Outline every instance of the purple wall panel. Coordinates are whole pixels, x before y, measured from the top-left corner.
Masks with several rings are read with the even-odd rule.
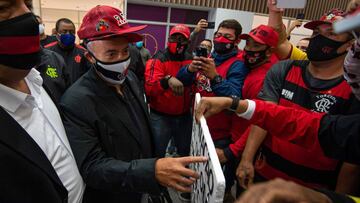
[[[170,18],[171,23],[176,23],[193,24],[197,24],[197,22],[201,19],[207,19],[208,17],[208,12],[206,11],[190,10],[186,9],[182,9],[172,8],[171,11],[171,20]]]
[[[167,22],[167,18],[168,8],[164,7],[152,6],[133,4],[128,3],[130,4],[127,4],[127,19],[136,20],[156,21],[159,22]]]
[[[150,52],[153,56],[157,51],[162,50],[163,50],[165,46],[166,34],[166,26],[156,25],[148,25],[144,30],[137,32],[144,35],[144,43],[146,48],[149,49]],[[130,23],[130,26],[137,26],[141,24]]]

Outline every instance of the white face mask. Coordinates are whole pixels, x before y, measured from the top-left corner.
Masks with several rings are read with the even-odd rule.
[[[45,30],[45,28],[44,24],[39,24],[39,34],[43,34]]]
[[[126,78],[128,71],[128,67],[131,61],[131,60],[130,56],[126,59],[121,61],[110,63],[108,63],[102,62],[96,59],[96,62],[95,67],[97,71],[105,81],[111,84],[123,84]]]
[[[344,64],[344,70],[345,68],[344,76],[347,81],[351,87],[352,89],[353,94],[355,95],[358,100],[360,100],[360,68],[359,70],[360,62],[360,58],[356,57],[360,54],[360,44],[356,41],[353,46],[354,46],[348,53],[345,59]]]

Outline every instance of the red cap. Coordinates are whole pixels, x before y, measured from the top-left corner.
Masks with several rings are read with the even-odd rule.
[[[179,33],[183,35],[188,39],[189,39],[190,35],[190,31],[189,27],[183,24],[177,24],[179,25],[175,25],[170,31],[170,36],[174,34]]]
[[[328,12],[323,15],[320,19],[321,20],[317,20],[306,23],[304,26],[306,28],[313,30],[319,26],[319,25],[326,24],[331,24],[337,20],[338,20],[345,16],[347,14],[342,10],[337,8],[333,8],[335,9],[332,9]]]
[[[265,25],[261,25],[257,27],[249,32],[249,34],[242,34],[240,35],[240,39],[244,39],[246,40],[250,37],[257,42],[263,44],[265,44],[271,47],[276,47],[278,43],[279,37],[278,33],[271,27]]]
[[[115,36],[123,36],[127,38],[129,42],[136,42],[142,40],[142,35],[133,32],[135,32],[143,29],[147,26],[145,25],[133,27],[130,27],[123,13],[118,9],[113,7],[102,5],[98,5],[90,10],[84,17],[80,28],[77,33],[80,39],[85,39],[90,41],[95,40],[102,39]]]

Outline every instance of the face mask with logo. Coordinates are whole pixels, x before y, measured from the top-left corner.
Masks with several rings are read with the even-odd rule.
[[[221,37],[215,38],[214,41],[214,51],[220,55],[229,53],[233,50],[235,46],[235,42],[226,38],[222,36]]]
[[[136,47],[140,49],[141,48],[143,47],[143,41],[138,41],[140,42],[136,42]]]
[[[75,44],[75,40],[76,38],[74,34],[66,33],[68,34],[61,34],[59,39],[61,43],[65,46],[70,47],[68,46],[73,46]]]
[[[107,63],[108,62],[103,62],[97,59],[94,55],[90,53],[94,58],[96,60],[95,67],[97,71],[105,81],[111,84],[118,85],[119,85],[123,84],[126,78],[128,71],[128,67],[130,63],[131,59],[130,56],[126,59],[115,62]]]
[[[187,44],[183,44],[180,42],[168,42],[167,45],[168,49],[171,54],[180,55],[184,53],[187,48]]]
[[[244,62],[246,66],[250,68],[255,67],[259,64],[263,62],[267,59],[266,53],[267,49],[260,51],[250,51],[245,49]]]
[[[39,25],[35,17],[32,13],[27,13],[1,22],[0,23],[0,63],[11,68],[28,70],[34,67],[39,63],[40,59],[40,44],[39,29]]]
[[[339,42],[328,38],[320,34],[318,34],[318,35],[310,39],[309,45],[307,49],[307,56],[310,61],[325,61],[333,59],[343,55],[348,52],[346,52],[346,51],[342,53],[337,53],[338,48],[347,43],[348,42]]]

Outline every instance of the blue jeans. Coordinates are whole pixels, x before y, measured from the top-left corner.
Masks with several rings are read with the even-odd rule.
[[[190,151],[191,138],[192,130],[192,117],[190,113],[185,115],[175,116],[166,115],[151,111],[150,115],[150,119],[154,135],[155,152],[157,157],[165,157],[166,149],[171,138],[173,138],[174,143],[177,149],[178,154],[181,156],[188,156]]]

